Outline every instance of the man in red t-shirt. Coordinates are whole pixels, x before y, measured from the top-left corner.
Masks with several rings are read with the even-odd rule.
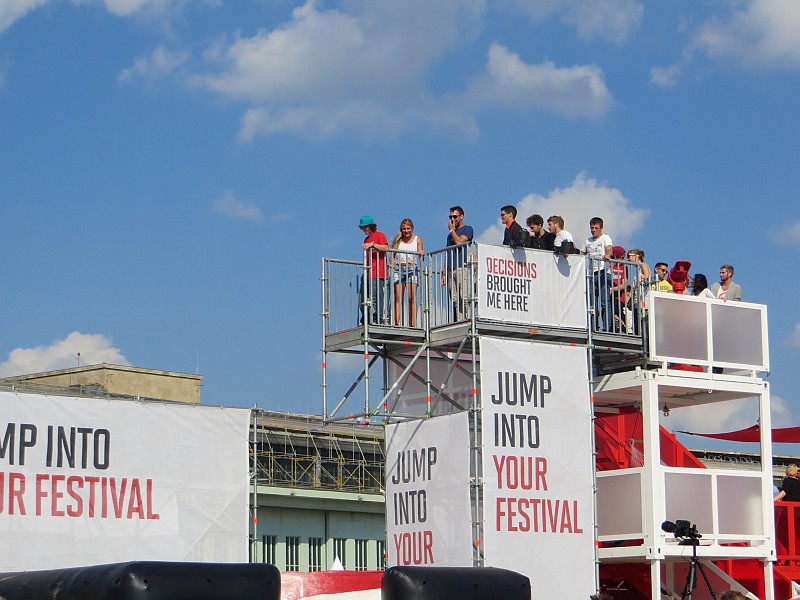
[[[386,292],[386,278],[387,272],[386,253],[389,249],[388,241],[385,235],[377,230],[377,225],[371,216],[365,215],[360,218],[359,227],[366,236],[364,240],[363,247],[365,253],[366,269],[366,278],[370,280],[367,297],[364,297],[364,282],[362,281],[360,292],[362,324],[365,310],[365,301],[371,304],[371,323],[385,323],[387,319]]]

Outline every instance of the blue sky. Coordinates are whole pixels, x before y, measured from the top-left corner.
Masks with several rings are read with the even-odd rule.
[[[648,2],[633,0],[436,0],[310,2],[236,0],[13,0],[0,3],[0,178],[3,201],[4,326],[0,346],[2,374],[56,368],[101,360],[204,374],[203,402],[319,413],[320,257],[358,258],[358,216],[369,212],[388,235],[408,216],[430,250],[444,245],[448,207],[459,203],[484,241],[494,239],[500,205],[516,204],[522,213],[562,214],[575,237],[588,235],[587,217],[601,215],[614,242],[645,249],[648,263],[688,259],[714,282],[720,263],[733,263],[746,300],[769,305],[775,425],[800,423],[793,369],[800,355],[800,320],[794,308],[800,223],[796,202],[800,125],[800,3],[795,0],[731,0]],[[709,429],[749,426],[753,412],[730,409],[703,416]]]

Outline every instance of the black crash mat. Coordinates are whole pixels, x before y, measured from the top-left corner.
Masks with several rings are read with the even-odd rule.
[[[278,600],[280,596],[280,573],[274,565],[264,564],[146,562],[128,562],[97,566],[0,574],[0,598],[7,600],[258,600]]]
[[[445,567],[392,567],[385,572],[382,579],[382,600],[531,600],[531,585],[528,577],[512,571],[497,568]]]

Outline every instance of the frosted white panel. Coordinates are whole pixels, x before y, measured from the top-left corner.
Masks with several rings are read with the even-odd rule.
[[[598,535],[617,535],[621,537],[632,534],[641,536],[643,527],[642,522],[641,469],[637,471],[623,474],[605,475],[598,473],[597,482]]]
[[[714,303],[711,307],[712,313],[713,354],[715,361],[759,366],[765,364],[762,343],[762,311],[758,308],[742,306],[732,302],[723,304]]]
[[[759,477],[721,476],[717,477],[718,500],[719,530],[721,534],[763,535],[763,529],[761,501],[761,481]]]
[[[680,519],[688,520],[702,532],[709,532],[713,530],[712,501],[712,479],[710,473],[668,473],[665,476],[666,519],[673,522]]]
[[[682,299],[679,297],[653,296],[651,313],[654,320],[654,337],[652,341],[655,346],[655,355],[661,357],[682,357],[688,360],[708,361],[707,334],[708,329],[706,307],[705,303]]]

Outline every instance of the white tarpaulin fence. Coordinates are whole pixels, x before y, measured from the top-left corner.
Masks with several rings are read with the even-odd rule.
[[[478,318],[513,323],[581,329],[587,329],[586,280],[585,259],[578,255],[557,255],[552,252],[480,244],[478,248]]]
[[[47,569],[137,560],[242,562],[247,560],[249,411],[192,405],[54,397],[0,392],[0,528],[4,542],[0,546],[0,571]]]
[[[542,344],[482,337],[480,341],[484,500],[484,549],[486,565],[510,569],[528,575],[537,598],[588,598],[594,591],[594,531],[592,493],[591,411],[588,390],[586,348]]]
[[[470,491],[468,413],[463,413],[388,426],[386,430],[386,506],[388,562],[389,566],[406,565],[469,566],[472,562]]]

